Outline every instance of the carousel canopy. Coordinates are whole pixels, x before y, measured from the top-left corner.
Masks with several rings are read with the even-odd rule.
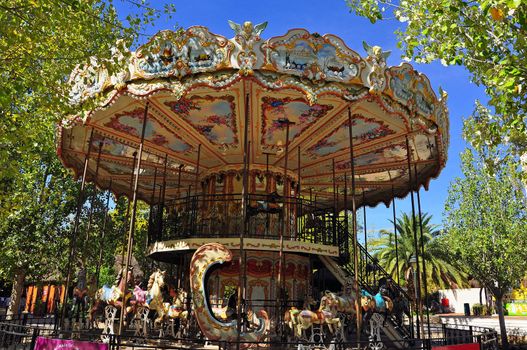
[[[58,154],[64,164],[78,175],[82,174],[85,158],[89,152],[87,180],[95,182],[99,188],[112,190],[115,194],[131,196],[133,177],[145,114],[147,119],[137,196],[149,203],[159,200],[153,195],[154,181],[158,187],[166,183],[165,198],[169,199],[184,195],[190,186],[192,193],[197,171],[199,180],[213,174],[242,171],[243,163],[246,117],[248,124],[250,171],[284,174],[286,133],[285,119],[290,122],[287,175],[296,182],[300,173],[301,194],[306,197],[317,195],[320,200],[333,201],[334,181],[341,194],[346,181],[351,194],[351,169],[349,127],[350,114],[352,123],[356,195],[358,205],[373,205],[406,195],[412,187],[427,186],[430,179],[438,176],[446,160],[448,141],[448,115],[445,92],[439,99],[432,89],[429,80],[406,63],[393,67],[387,67],[386,60],[389,53],[376,46],[363,45],[367,53],[363,58],[335,35],[311,33],[303,29],[291,29],[285,35],[264,40],[260,36],[267,23],[254,26],[249,21],[241,25],[229,22],[236,35],[232,40],[213,33],[199,25],[183,31],[162,31],[129,55],[125,70],[110,76],[102,66],[94,64],[76,69],[71,76],[71,103],[81,106],[88,100],[97,107],[87,113],[69,118],[59,127]]]

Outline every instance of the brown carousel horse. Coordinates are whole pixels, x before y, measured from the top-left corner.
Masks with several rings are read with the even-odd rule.
[[[125,303],[123,302],[126,288],[123,268],[119,273],[116,280],[114,285],[110,287],[106,285],[96,291],[93,304],[89,312],[88,318],[91,324],[95,326],[95,318],[96,314],[101,312],[106,305],[110,305],[116,308],[120,308]],[[132,270],[128,270],[128,278],[129,284],[133,281],[133,277]]]

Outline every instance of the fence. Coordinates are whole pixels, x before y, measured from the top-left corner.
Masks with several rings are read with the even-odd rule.
[[[61,330],[57,327],[54,318],[37,319],[27,318],[24,325],[24,317],[0,321],[0,348],[18,350],[33,350],[38,337],[81,340],[88,341],[100,341],[101,335],[100,331],[87,329],[77,330],[73,327]],[[492,350],[497,349],[498,335],[496,331],[484,328],[471,326],[460,326],[452,327],[444,325],[438,325],[431,328],[432,337],[428,339],[407,339],[396,341],[383,340],[388,349],[401,349],[429,350],[437,346],[474,343],[479,345],[480,350]],[[198,338],[177,338],[141,337],[126,334],[122,336],[111,335],[107,336],[109,349],[131,349],[135,350],[144,349],[187,349],[192,346],[205,344],[214,346],[220,350],[236,349],[238,344],[234,341],[210,341]],[[330,349],[337,350],[378,348],[379,343],[367,340],[362,341],[332,342],[285,341],[276,339],[251,343],[244,342],[245,346],[250,345],[254,348],[277,349]],[[69,325],[75,325],[76,319],[71,319]]]

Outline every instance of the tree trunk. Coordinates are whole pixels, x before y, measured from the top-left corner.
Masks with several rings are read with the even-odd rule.
[[[7,316],[17,315],[19,310],[21,297],[24,290],[24,285],[26,272],[24,268],[17,268],[15,271],[11,296],[7,312]]]
[[[509,345],[507,336],[507,332],[505,322],[504,315],[503,300],[503,296],[496,296],[496,305],[498,313],[499,319],[500,333],[501,337],[502,347],[503,350],[507,350],[509,349]]]

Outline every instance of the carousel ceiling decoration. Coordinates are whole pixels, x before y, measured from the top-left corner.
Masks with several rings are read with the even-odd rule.
[[[148,108],[143,156],[139,179],[139,198],[149,202],[158,202],[159,186],[166,182],[165,198],[171,199],[185,193],[196,180],[196,171],[200,180],[214,173],[243,170],[244,116],[249,113],[250,171],[270,171],[281,174],[285,164],[285,125],[279,121],[285,119],[291,122],[289,134],[288,177],[297,182],[299,173],[303,196],[317,195],[322,199],[333,200],[333,180],[341,194],[345,183],[351,185],[351,168],[349,130],[349,113],[352,121],[357,204],[373,205],[408,194],[410,177],[417,180],[411,187],[427,186],[430,179],[436,177],[445,165],[448,145],[448,114],[445,91],[438,98],[432,89],[429,80],[406,63],[391,68],[386,65],[388,53],[376,46],[363,45],[367,55],[362,57],[334,35],[321,35],[301,29],[290,30],[285,35],[264,40],[261,35],[267,23],[254,25],[248,21],[241,25],[229,22],[236,35],[231,39],[212,33],[203,26],[192,27],[184,31],[161,31],[135,52],[130,53],[125,69],[112,75],[96,64],[77,68],[71,75],[71,103],[80,106],[89,99],[97,106],[92,111],[65,120],[59,129],[58,153],[63,163],[78,175],[82,173],[85,157],[89,153],[88,179],[104,189],[109,188],[118,195],[130,196],[132,179],[147,102]],[[408,156],[411,163],[411,175],[408,168]]]

